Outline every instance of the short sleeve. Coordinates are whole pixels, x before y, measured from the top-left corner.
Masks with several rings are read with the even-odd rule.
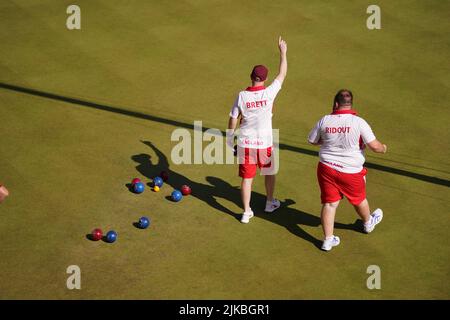
[[[239,96],[238,96],[235,101],[233,106],[232,107],[229,115],[230,117],[235,119],[238,118],[239,114],[240,114],[239,103]]]
[[[371,128],[367,122],[363,119],[360,119],[360,131],[362,139],[365,144],[369,143],[375,140],[376,138]]]
[[[280,90],[281,90],[281,84],[276,78],[272,83],[271,85],[266,88],[266,92],[267,92],[269,96],[272,100],[275,99],[275,98]]]
[[[318,143],[320,139],[320,134],[321,128],[323,121],[323,117],[322,119],[318,121],[314,128],[310,131],[308,138],[308,142],[314,144]]]

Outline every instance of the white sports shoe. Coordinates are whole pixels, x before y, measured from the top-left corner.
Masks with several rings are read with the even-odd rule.
[[[383,218],[383,212],[382,210],[378,208],[371,214],[371,218],[369,222],[364,224],[364,230],[367,234],[368,233],[372,232],[377,224],[380,223]]]
[[[266,203],[265,212],[270,213],[280,208],[281,204],[279,200],[278,199],[274,199],[271,201],[266,201]]]
[[[338,246],[340,243],[340,238],[337,236],[333,236],[332,238],[326,239],[323,241],[323,245],[322,245],[321,249],[325,251],[329,251],[333,248],[332,247]]]
[[[250,219],[254,216],[254,214],[251,210],[250,212],[244,212],[241,219],[241,223],[245,223],[245,224],[249,223]]]

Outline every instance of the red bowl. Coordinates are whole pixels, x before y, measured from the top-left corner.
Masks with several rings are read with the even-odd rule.
[[[192,191],[190,187],[187,185],[183,185],[181,188],[181,193],[186,196],[186,195],[190,195]]]
[[[97,241],[101,239],[102,239],[103,234],[101,229],[97,228],[93,230],[91,234],[92,238],[92,240]]]

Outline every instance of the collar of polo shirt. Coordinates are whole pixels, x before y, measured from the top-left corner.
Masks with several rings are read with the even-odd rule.
[[[357,112],[355,110],[351,110],[351,109],[349,110],[336,110],[332,112],[332,115],[347,114],[357,115]]]

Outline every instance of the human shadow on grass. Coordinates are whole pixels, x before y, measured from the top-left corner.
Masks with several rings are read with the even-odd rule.
[[[229,201],[240,207],[241,205],[240,189],[219,178],[210,176],[206,177],[207,184],[196,182],[170,169],[170,167],[167,157],[149,141],[140,141],[152,149],[159,159],[157,165],[151,161],[151,156],[147,154],[140,154],[130,157],[138,164],[136,168],[139,173],[148,178],[151,179],[158,175],[163,170],[168,173],[169,178],[165,183],[173,188],[178,189],[184,184],[189,185],[192,190],[191,196],[196,198],[206,203],[210,206],[233,217],[237,220],[241,219],[242,213],[236,213],[218,202],[217,199],[221,198]],[[255,218],[260,218],[271,222],[283,227],[293,234],[311,243],[318,248],[320,248],[322,241],[309,234],[301,226],[319,227],[321,224],[320,218],[292,207],[296,202],[291,199],[287,199],[281,202],[281,207],[275,213],[264,213],[264,207],[266,200],[266,196],[257,192],[252,192],[252,207],[254,208]],[[361,231],[360,227],[357,223],[349,224],[335,223],[335,228]]]
[[[202,201],[206,202],[211,206],[216,209],[227,213],[233,215],[233,212],[216,201],[216,197],[222,198],[222,197],[226,196],[227,191],[215,190],[215,187],[207,184],[203,184],[192,180],[170,169],[167,157],[157,148],[150,142],[146,141],[141,141],[145,144],[153,149],[159,160],[157,164],[153,163],[150,155],[143,153],[131,156],[132,160],[138,163],[136,170],[141,174],[149,179],[152,179],[157,176],[163,171],[167,171],[169,178],[165,183],[175,189],[179,189],[185,184],[190,186],[192,190],[191,196],[197,198]],[[165,199],[171,200],[170,196]]]
[[[118,114],[125,116],[152,121],[181,128],[192,129],[192,124],[147,114],[121,107],[108,105],[77,98],[64,96],[53,93],[7,83],[0,82],[0,88],[35,96],[50,99],[57,101],[62,101],[73,105],[95,109]],[[366,162],[366,167],[381,171],[403,176],[438,185],[450,187],[450,180],[441,177],[425,175],[402,169],[387,166],[369,162]],[[282,143],[279,143],[280,150],[286,150],[306,155],[317,157],[318,151]],[[412,163],[400,163],[401,164],[419,168],[425,168]],[[435,169],[437,168],[427,168],[434,171],[447,173],[446,171]],[[208,131],[208,127],[203,127],[202,132]],[[222,131],[222,135],[227,134]]]

